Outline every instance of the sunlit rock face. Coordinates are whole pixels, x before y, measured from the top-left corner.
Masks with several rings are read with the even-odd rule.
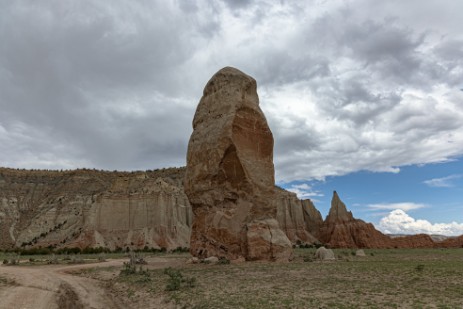
[[[191,227],[192,213],[186,196],[183,191],[183,181],[184,169],[166,169],[157,171],[137,172],[110,172],[90,170],[62,171],[35,171],[4,169],[0,168],[0,249],[15,248],[29,249],[43,247],[59,248],[72,247],[105,247],[111,249],[121,248],[125,249],[158,248],[174,249],[178,247],[188,247]]]
[[[273,154],[273,136],[268,126],[266,119],[259,106],[259,101],[256,89],[256,82],[253,78],[234,68],[227,67],[217,72],[207,83],[193,120],[193,131],[188,146],[185,191],[193,210],[194,216],[190,245],[190,252],[197,257],[217,256],[232,259],[261,260],[288,260],[292,254],[291,243],[276,221],[277,210],[274,177]]]
[[[387,248],[392,246],[391,238],[376,230],[371,223],[367,223],[359,219],[355,219],[350,211],[348,211],[345,205],[341,200],[336,192],[334,192],[329,213],[326,219],[320,229],[319,236],[321,242],[335,248]]]
[[[296,194],[277,187],[276,189],[277,213],[277,220],[280,227],[293,244],[314,244],[319,242],[318,239],[319,230],[323,223],[322,217],[320,213],[313,204],[310,199],[300,200]]]

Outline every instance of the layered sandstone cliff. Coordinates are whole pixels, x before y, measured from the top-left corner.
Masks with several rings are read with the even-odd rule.
[[[276,218],[280,227],[285,233],[289,239],[294,244],[311,244],[318,243],[319,232],[323,222],[322,216],[309,199],[303,200],[298,199],[297,194],[276,187],[276,195],[277,211]]]
[[[192,217],[191,205],[183,192],[183,183],[185,168],[130,173],[89,170],[63,171],[37,171],[0,168],[0,249],[44,247],[79,247],[138,248],[166,248],[189,247]],[[293,244],[317,242],[318,230],[323,221],[320,214],[309,200],[299,200],[295,194],[276,187],[277,218],[279,225]]]
[[[96,247],[100,246],[110,248],[162,248],[188,247],[192,217],[192,212],[182,188],[183,169],[166,169],[155,172],[108,172],[88,170],[81,170],[60,172],[15,170],[1,168],[0,173],[0,248],[20,247],[24,248],[39,247]]]
[[[256,89],[256,82],[253,78],[234,68],[227,67],[217,72],[207,83],[193,119],[193,131],[188,146],[185,191],[192,206],[194,216],[190,246],[191,255],[199,257],[217,256],[231,259],[262,260],[288,260],[291,254],[291,243],[276,221],[277,209],[274,177],[273,154],[273,135],[259,106],[259,101]]]

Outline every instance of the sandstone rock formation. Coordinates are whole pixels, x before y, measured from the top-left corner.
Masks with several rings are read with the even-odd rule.
[[[322,246],[323,247],[318,248],[315,253],[315,258],[323,261],[336,260],[334,253],[331,249],[328,249]]]
[[[276,190],[277,216],[277,220],[281,229],[282,229],[293,244],[311,244],[318,243],[318,236],[320,228],[323,223],[322,217],[320,213],[309,199],[303,200],[299,200],[296,194],[277,187]]]
[[[192,213],[182,187],[184,169],[167,169],[154,172],[108,172],[89,170],[65,171],[26,171],[0,168],[0,249],[14,248],[55,247],[106,247],[112,249],[119,248],[162,248],[170,249],[189,246],[189,242]]]
[[[187,157],[187,167],[185,179],[185,192],[192,206],[194,216],[190,246],[190,251],[193,256],[204,258],[210,256],[225,257],[232,260],[243,258],[250,260],[289,260],[291,253],[291,243],[276,221],[277,210],[274,177],[273,154],[273,136],[268,126],[264,115],[260,109],[255,80],[251,77],[234,68],[226,67],[215,74],[206,85],[193,120],[193,132],[189,141]]]
[[[446,239],[439,242],[436,242],[435,247],[442,248],[463,248],[463,235],[456,237],[451,237]]]
[[[448,248],[455,247],[462,247],[463,243],[463,236],[460,237],[460,241],[455,237],[453,241],[450,239],[440,242],[434,242],[430,235],[423,234],[394,237],[393,238],[383,234],[375,229],[373,225],[353,217],[352,213],[347,211],[345,204],[341,201],[337,193],[334,191],[330,211],[320,230],[320,241],[334,248],[423,248],[444,247]]]
[[[173,249],[179,247],[189,247],[192,217],[191,207],[183,190],[184,168],[129,173],[88,170],[64,171],[35,171],[0,168],[0,249],[14,248],[55,247],[106,247],[111,249],[120,248],[160,248]],[[316,235],[320,226],[323,222],[320,214],[309,200],[299,200],[295,194],[276,187],[277,220],[281,228],[293,244],[305,243],[309,244],[318,242]]]
[[[391,239],[387,236],[376,230],[372,224],[354,218],[351,212],[348,212],[345,205],[340,199],[336,191],[333,194],[330,211],[320,230],[320,241],[334,248],[386,248],[391,246]]]
[[[410,235],[392,238],[391,237],[391,242],[389,246],[386,247],[393,248],[433,248],[436,244],[429,235],[425,234],[418,234],[416,235]]]

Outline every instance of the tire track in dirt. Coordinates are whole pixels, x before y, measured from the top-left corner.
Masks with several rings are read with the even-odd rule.
[[[89,268],[115,266],[121,266],[124,260],[109,260],[111,261],[96,264],[68,265],[16,266],[0,266],[0,275],[9,279],[14,280],[15,284],[9,284],[0,286],[0,308],[44,309],[65,308],[73,309],[88,308],[96,309],[105,308],[122,308],[115,300],[111,299],[105,291],[96,280],[80,277],[67,273],[69,271]]]

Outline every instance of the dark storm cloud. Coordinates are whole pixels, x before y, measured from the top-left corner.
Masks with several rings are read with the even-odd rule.
[[[463,7],[455,2],[422,1],[310,1],[301,3],[258,0],[252,1],[149,1],[132,2],[80,1],[2,2],[0,7],[0,164],[15,167],[54,168],[92,167],[110,169],[143,169],[183,165],[194,112],[207,80],[221,67],[232,65],[256,78],[263,109],[275,135],[275,163],[278,180],[318,178],[360,170],[395,171],[402,165],[444,161],[463,154],[463,112],[462,108],[463,42],[459,13]]]

